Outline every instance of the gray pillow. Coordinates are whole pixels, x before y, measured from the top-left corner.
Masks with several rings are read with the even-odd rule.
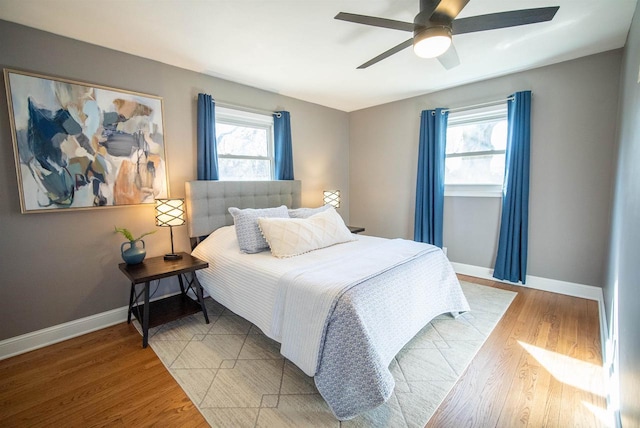
[[[234,219],[235,228],[240,250],[245,253],[257,253],[269,249],[269,245],[263,236],[259,228],[257,220],[259,217],[274,218],[289,218],[287,207],[284,205],[275,208],[255,209],[240,209],[232,206],[228,210]]]
[[[331,207],[331,205],[325,205],[320,207],[314,208],[305,208],[289,209],[288,212],[290,218],[300,218],[304,219],[316,214],[320,213],[325,211]]]

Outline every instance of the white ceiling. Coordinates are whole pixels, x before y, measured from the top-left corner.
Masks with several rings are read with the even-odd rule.
[[[434,59],[418,59],[409,48],[364,70],[356,70],[357,66],[411,37],[411,33],[365,26],[332,19],[340,11],[411,22],[418,11],[419,0],[35,0],[0,0],[0,18],[113,49],[345,111],[352,111],[488,78],[559,62],[622,47],[625,42],[637,0],[471,0],[459,16],[464,17],[511,10],[556,5],[561,7],[552,22],[455,36],[453,40],[462,64],[448,72]]]

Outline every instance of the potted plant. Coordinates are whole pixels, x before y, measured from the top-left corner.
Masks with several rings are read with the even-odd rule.
[[[119,228],[114,226],[115,232],[120,233],[129,241],[127,242],[123,242],[121,246],[121,254],[124,261],[128,264],[137,264],[142,262],[146,255],[146,250],[144,241],[141,239],[145,236],[155,233],[156,230],[144,233],[135,239],[133,235],[127,228]],[[141,242],[141,246],[137,245]],[[124,248],[128,245],[128,248]]]

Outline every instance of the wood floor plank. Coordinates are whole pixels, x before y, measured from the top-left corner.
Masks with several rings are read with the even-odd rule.
[[[532,395],[535,389],[538,375],[540,371],[540,365],[526,350],[524,346],[533,344],[542,341],[546,342],[547,336],[547,331],[544,327],[544,319],[547,308],[544,296],[539,294],[529,295],[527,301],[518,317],[518,329],[517,336],[512,334],[511,339],[516,341],[520,354],[519,361],[511,361],[514,366],[514,375],[510,378],[506,376],[502,378],[503,389],[500,396],[494,397],[504,403],[501,414],[497,420],[493,419],[485,421],[493,426],[527,426],[531,410],[530,405],[534,397]],[[507,397],[515,398],[507,400]]]
[[[549,427],[558,426],[560,409],[559,402],[560,401],[548,398],[561,395],[562,384],[556,380],[546,368],[538,362],[537,367],[537,384],[534,395],[529,404],[531,409],[528,424],[533,427]],[[560,334],[560,325],[558,317],[556,316],[557,306],[557,299],[552,299],[548,306],[544,316],[544,325],[547,329],[545,335],[541,335],[533,345],[540,348],[555,352]]]
[[[572,359],[567,363],[572,366],[573,370],[572,376],[567,375],[567,380],[563,383],[562,400],[563,408],[561,414],[561,423],[567,423],[573,426],[601,426],[601,422],[588,410],[590,405],[599,408],[604,408],[604,397],[598,394],[598,379],[594,374],[598,373],[602,374],[599,347],[593,347],[592,335],[587,335],[584,330],[590,323],[592,328],[596,327],[587,320],[588,308],[588,302],[583,299],[577,299],[572,302],[573,313],[564,315],[566,324],[570,327],[569,338],[564,344],[565,348],[563,354],[568,356]]]
[[[504,413],[501,417],[500,421],[506,426],[526,426],[530,423],[532,418],[538,417],[535,406],[536,398],[540,396],[548,394],[549,379],[549,375],[535,358],[527,352],[523,352],[518,367],[517,377],[512,384],[508,395],[515,394],[517,398],[510,407],[513,411]],[[547,343],[551,326],[549,322],[542,320],[538,327],[538,333],[532,345],[537,346],[541,343]]]
[[[562,323],[564,332],[558,351],[562,355],[572,358],[576,356],[579,351],[577,340],[578,320],[574,305],[565,311],[562,315]],[[560,423],[566,426],[575,426],[575,419],[574,410],[578,409],[580,405],[579,396],[579,392],[572,386],[563,381],[562,396],[562,409],[560,415]],[[564,300],[564,297],[558,298]]]

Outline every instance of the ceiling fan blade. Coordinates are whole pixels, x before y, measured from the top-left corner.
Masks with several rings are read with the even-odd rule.
[[[437,57],[438,60],[443,67],[447,70],[451,69],[458,66],[460,62],[457,52],[453,44],[451,44],[448,50],[443,54]]]
[[[340,20],[356,23],[373,26],[398,30],[404,31],[413,32],[414,28],[414,24],[400,21],[376,17],[354,14],[350,13],[340,12],[333,18]]]
[[[413,44],[413,39],[408,39],[408,40],[388,50],[372,59],[361,65],[356,69],[363,69],[368,67],[400,51],[405,49]]]
[[[554,7],[549,7],[511,11],[470,17],[467,18],[455,19],[452,24],[452,34],[454,35],[518,26],[542,22],[546,22],[552,20],[559,8],[559,5]]]
[[[429,19],[432,22],[442,22],[447,23],[454,19],[462,10],[466,6],[470,0],[441,0],[437,6],[433,11]]]

